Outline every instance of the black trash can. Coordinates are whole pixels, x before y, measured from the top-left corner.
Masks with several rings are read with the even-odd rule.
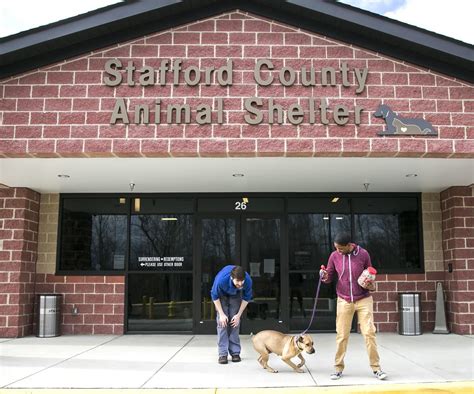
[[[400,314],[399,329],[399,335],[422,335],[421,326],[421,316],[420,293],[399,293],[399,310]]]
[[[37,319],[36,336],[42,338],[55,337],[60,335],[61,311],[62,295],[56,294],[42,294],[37,296]]]

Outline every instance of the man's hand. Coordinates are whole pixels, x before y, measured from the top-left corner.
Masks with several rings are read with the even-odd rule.
[[[325,266],[323,265],[321,265],[320,274],[322,281],[326,281],[328,278],[328,273]]]
[[[370,291],[375,291],[376,289],[375,283],[373,282],[369,282],[366,288],[366,289]]]
[[[238,314],[232,317],[231,322],[230,321],[231,326],[235,328],[236,327],[240,324],[240,317],[242,317]]]
[[[228,316],[223,313],[219,313],[219,327],[226,327],[228,322]]]

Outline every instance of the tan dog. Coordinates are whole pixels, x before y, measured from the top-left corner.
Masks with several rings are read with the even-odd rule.
[[[279,356],[282,360],[296,371],[303,374],[304,370],[300,368],[305,364],[305,360],[301,354],[304,351],[309,354],[313,354],[315,351],[313,345],[313,341],[310,335],[306,334],[301,336],[296,336],[286,335],[280,332],[271,330],[264,330],[255,335],[252,339],[254,348],[260,355],[258,361],[264,369],[274,373],[279,372],[268,365],[269,355],[270,353],[274,353]],[[297,355],[301,361],[297,366],[290,360]]]

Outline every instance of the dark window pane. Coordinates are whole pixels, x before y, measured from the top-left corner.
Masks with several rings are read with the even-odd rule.
[[[201,249],[202,258],[201,295],[202,299],[201,314],[202,320],[214,320],[216,315],[214,304],[211,300],[210,293],[213,282],[216,275],[224,266],[232,264],[239,265],[236,246],[237,228],[237,223],[236,219],[230,218],[207,218],[202,220],[202,242]]]
[[[249,273],[252,278],[253,284],[253,300],[249,304],[247,312],[247,318],[251,320],[264,320],[270,317],[278,320],[280,313],[280,242],[280,219],[246,218],[245,223],[248,249]]]
[[[383,272],[408,272],[422,268],[419,255],[418,216],[417,212],[403,212],[403,213],[383,215],[385,214],[360,214],[354,215],[355,227],[355,241],[368,250],[372,260],[372,264]]]
[[[129,274],[128,279],[128,331],[191,331],[193,318],[192,313],[192,273],[147,273],[145,274]]]
[[[326,262],[330,248],[329,239],[329,215],[317,214],[293,214],[289,216],[289,232],[290,270],[314,270],[319,269],[320,265]]]
[[[60,249],[60,260],[59,264],[60,270],[74,270],[97,271],[120,270],[125,269],[127,230],[127,205],[125,199],[118,198],[78,199],[64,199],[61,220]]]
[[[192,270],[192,245],[193,236],[192,215],[169,215],[132,215],[131,223],[130,261],[129,270],[136,270],[183,271],[188,271]]]
[[[347,233],[351,234],[351,216],[349,215],[337,214],[327,215],[330,216],[331,232],[331,238],[330,245],[331,253],[334,249],[334,239],[337,234],[342,233]]]
[[[318,270],[322,264],[326,264],[328,258],[330,254],[334,249],[333,244],[333,239],[336,234],[340,232],[350,232],[350,215],[340,214],[291,214],[289,217],[289,249],[290,253],[289,266],[290,270]]]
[[[333,249],[332,242],[333,234],[341,228],[350,227],[350,216],[341,214],[292,214],[288,216],[289,252],[289,282],[290,330],[303,330],[307,328],[313,310],[316,291],[319,279],[320,266],[327,263],[328,258]],[[318,330],[333,330],[335,322],[335,282],[328,285],[321,285],[317,307],[317,317],[311,325],[311,329]]]

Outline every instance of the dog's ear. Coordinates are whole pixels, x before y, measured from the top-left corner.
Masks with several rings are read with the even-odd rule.
[[[303,336],[299,336],[297,339],[298,342],[304,342],[304,340]]]

